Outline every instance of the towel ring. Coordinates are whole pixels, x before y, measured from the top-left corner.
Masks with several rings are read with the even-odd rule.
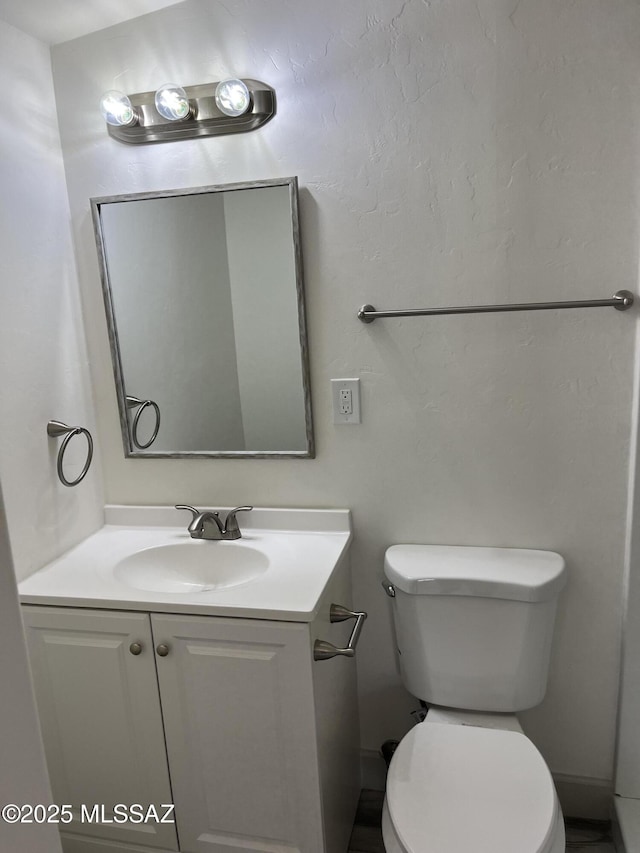
[[[131,436],[133,444],[139,449],[143,450],[149,448],[156,438],[158,434],[160,426],[160,411],[158,405],[152,400],[144,400],[131,396],[126,396],[126,404],[128,409],[132,408],[139,407],[133,419],[131,430]],[[137,433],[140,416],[148,406],[152,406],[155,410],[156,422],[155,428],[151,437],[148,442],[143,444],[139,442]]]
[[[58,476],[63,485],[70,487],[78,485],[85,477],[90,467],[93,455],[93,440],[91,434],[86,428],[80,427],[71,427],[60,421],[54,420],[50,420],[47,425],[47,433],[49,437],[58,437],[66,435],[58,451],[57,464],[57,470]],[[65,476],[63,470],[63,461],[67,446],[71,439],[75,436],[80,434],[84,434],[87,440],[88,450],[86,462],[79,476],[74,480],[68,480]]]

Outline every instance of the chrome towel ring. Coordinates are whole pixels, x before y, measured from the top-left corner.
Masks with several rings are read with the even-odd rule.
[[[58,476],[63,485],[70,487],[78,485],[85,477],[90,467],[93,455],[93,440],[91,434],[86,428],[80,427],[71,427],[60,421],[54,420],[50,420],[47,425],[47,436],[56,438],[65,435],[58,452],[57,463],[57,470]],[[63,461],[65,452],[68,444],[73,437],[80,434],[84,434],[87,440],[88,450],[86,462],[79,476],[74,480],[68,480],[65,476],[63,470]]]
[[[158,434],[160,426],[160,411],[158,405],[152,400],[144,400],[131,396],[126,396],[126,403],[127,409],[139,407],[133,419],[131,430],[131,436],[133,444],[139,449],[147,449],[155,440]],[[148,406],[152,406],[155,410],[156,422],[155,428],[151,437],[148,442],[143,444],[139,442],[137,433],[140,416]]]

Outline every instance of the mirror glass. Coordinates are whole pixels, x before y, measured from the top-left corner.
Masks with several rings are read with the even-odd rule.
[[[296,178],[198,188],[188,190],[91,199],[126,456],[140,457],[179,456],[313,456],[313,449]]]

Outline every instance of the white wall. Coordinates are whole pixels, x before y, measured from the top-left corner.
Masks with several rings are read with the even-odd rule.
[[[0,468],[17,577],[25,577],[102,525],[102,498],[99,458],[81,485],[67,489],[57,480],[56,456],[60,441],[47,438],[46,425],[51,418],[96,431],[70,228],[69,211],[56,118],[49,48],[0,20],[0,77],[12,91],[11,103],[19,106],[15,114],[0,114],[2,204],[0,210]],[[76,477],[87,450],[84,439],[71,440],[66,475]]]
[[[622,659],[616,748],[615,791],[619,796],[640,800],[640,738],[638,732],[638,720],[640,716],[640,456],[639,452],[640,432],[640,346],[636,345],[632,440],[629,486],[624,586],[625,611],[623,617]]]
[[[189,2],[54,48],[53,68],[74,230],[77,244],[109,502],[342,506],[354,509],[353,580],[356,606],[370,611],[358,659],[364,746],[371,749],[408,728],[412,701],[398,684],[387,600],[379,586],[384,548],[394,542],[417,542],[535,547],[557,550],[567,558],[571,581],[561,602],[548,698],[525,718],[525,726],[556,772],[601,781],[612,777],[635,317],[610,310],[397,320],[362,326],[354,317],[361,303],[390,307],[601,297],[637,282],[640,7],[635,0],[585,0],[581,3],[453,0],[428,4],[416,0],[232,1],[224,4]],[[123,459],[88,200],[96,195],[295,175],[299,176],[317,454],[316,460],[181,461]],[[152,89],[169,78],[191,85],[232,75],[260,78],[277,89],[278,116],[254,134],[130,148],[108,138],[96,107],[101,92],[115,86],[131,93]],[[357,427],[332,426],[329,378],[361,376],[363,424]]]

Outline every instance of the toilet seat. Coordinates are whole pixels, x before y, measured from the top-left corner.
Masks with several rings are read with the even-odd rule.
[[[416,725],[401,742],[395,753],[389,770],[385,810],[386,827],[385,844],[388,850],[396,849],[408,853],[529,853],[547,853],[564,848],[564,836],[559,808],[551,775],[543,759],[529,739],[517,732],[458,725],[424,724]]]

